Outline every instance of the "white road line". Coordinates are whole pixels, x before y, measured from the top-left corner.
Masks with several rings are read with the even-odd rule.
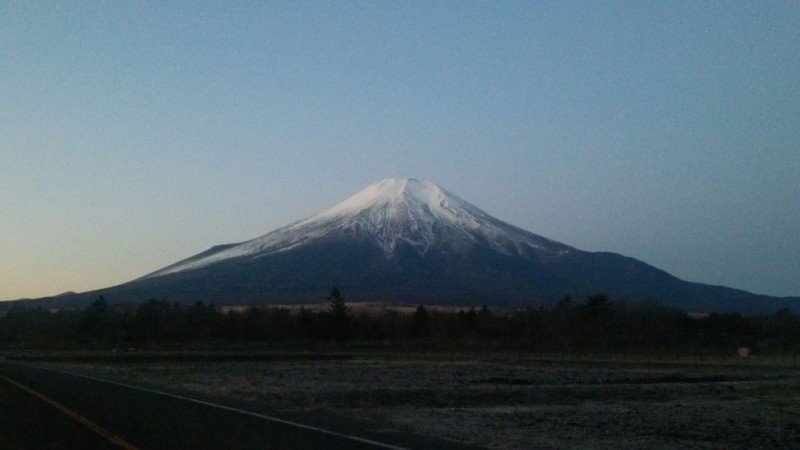
[[[380,442],[356,436],[344,434],[329,430],[313,426],[274,417],[228,406],[192,398],[170,393],[95,377],[56,369],[6,361],[14,364],[87,379],[95,381],[164,396],[238,413],[285,425],[359,442],[386,449],[397,450],[410,450],[410,449]]]
[[[138,447],[134,446],[115,434],[82,416],[76,412],[70,409],[50,398],[32,389],[25,385],[4,376],[0,374],[0,380],[3,380],[12,385],[43,401],[70,418],[85,426],[111,443],[127,450],[139,450]]]

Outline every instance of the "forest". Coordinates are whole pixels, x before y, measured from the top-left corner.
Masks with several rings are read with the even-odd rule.
[[[513,350],[545,354],[580,354],[647,353],[683,357],[703,355],[734,356],[740,347],[749,347],[753,355],[797,355],[800,351],[800,316],[783,309],[770,315],[746,316],[737,313],[692,315],[652,303],[631,303],[613,300],[601,292],[578,301],[567,295],[551,308],[492,309],[488,307],[441,308],[419,305],[410,313],[390,308],[367,312],[353,312],[341,292],[334,287],[327,298],[328,306],[321,310],[267,306],[231,309],[200,302],[188,305],[170,302],[164,299],[152,299],[140,304],[113,304],[101,296],[85,309],[51,311],[16,305],[0,318],[0,347],[7,349],[47,348],[52,349],[119,349],[162,348],[177,345],[272,343],[328,343],[355,344],[435,350],[469,348]]]

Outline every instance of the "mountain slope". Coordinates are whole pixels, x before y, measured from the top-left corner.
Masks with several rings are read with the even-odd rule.
[[[247,242],[217,246],[126,284],[70,297],[74,303],[103,294],[112,301],[142,301],[154,297],[183,302],[208,301],[223,304],[319,302],[331,286],[337,286],[352,300],[425,303],[531,305],[551,304],[567,293],[579,298],[602,291],[617,299],[658,300],[665,304],[689,310],[771,312],[783,307],[794,307],[800,298],[779,299],[732,289],[686,282],[633,258],[606,252],[585,252],[529,232],[499,220],[431,182],[389,178],[372,185],[322,213],[288,225]]]
[[[398,179],[387,179],[369,186],[346,200],[315,216],[294,223],[244,243],[217,247],[148,275],[149,278],[195,269],[225,260],[245,257],[256,258],[291,250],[297,247],[338,239],[362,239],[373,242],[381,248],[387,259],[392,258],[398,245],[410,246],[423,255],[432,250],[462,252],[480,245],[487,246],[501,253],[522,255],[537,252],[556,254],[567,253],[574,249],[502,222],[429,181]]]

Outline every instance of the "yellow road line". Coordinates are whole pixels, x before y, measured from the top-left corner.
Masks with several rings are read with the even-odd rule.
[[[139,448],[127,442],[118,436],[82,416],[74,411],[36,391],[33,390],[26,386],[4,376],[0,375],[1,379],[19,388],[44,401],[69,417],[85,426],[106,439],[113,444],[127,450],[139,450]]]
[[[34,368],[41,370],[57,373],[64,375],[88,379],[96,382],[108,384],[188,402],[258,418],[267,421],[326,435],[358,442],[385,449],[392,450],[410,450],[406,448],[355,436],[337,432],[326,429],[300,423],[258,413],[211,402],[183,396],[172,393],[165,392],[101,378],[50,368],[18,363],[12,363],[20,366]]]

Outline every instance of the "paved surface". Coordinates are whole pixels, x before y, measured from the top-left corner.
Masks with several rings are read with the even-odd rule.
[[[275,417],[251,404],[222,403],[213,399],[182,398],[183,394],[172,392],[156,392],[145,386],[131,386],[20,364],[0,361],[0,446],[4,449],[120,449],[343,449],[464,448],[457,445],[393,433],[382,434],[359,429],[351,424],[327,422],[318,418],[302,422],[295,418]]]
[[[13,450],[32,449],[54,450],[67,449],[120,449],[104,437],[44,401],[38,399],[4,379],[0,379],[0,448]]]

